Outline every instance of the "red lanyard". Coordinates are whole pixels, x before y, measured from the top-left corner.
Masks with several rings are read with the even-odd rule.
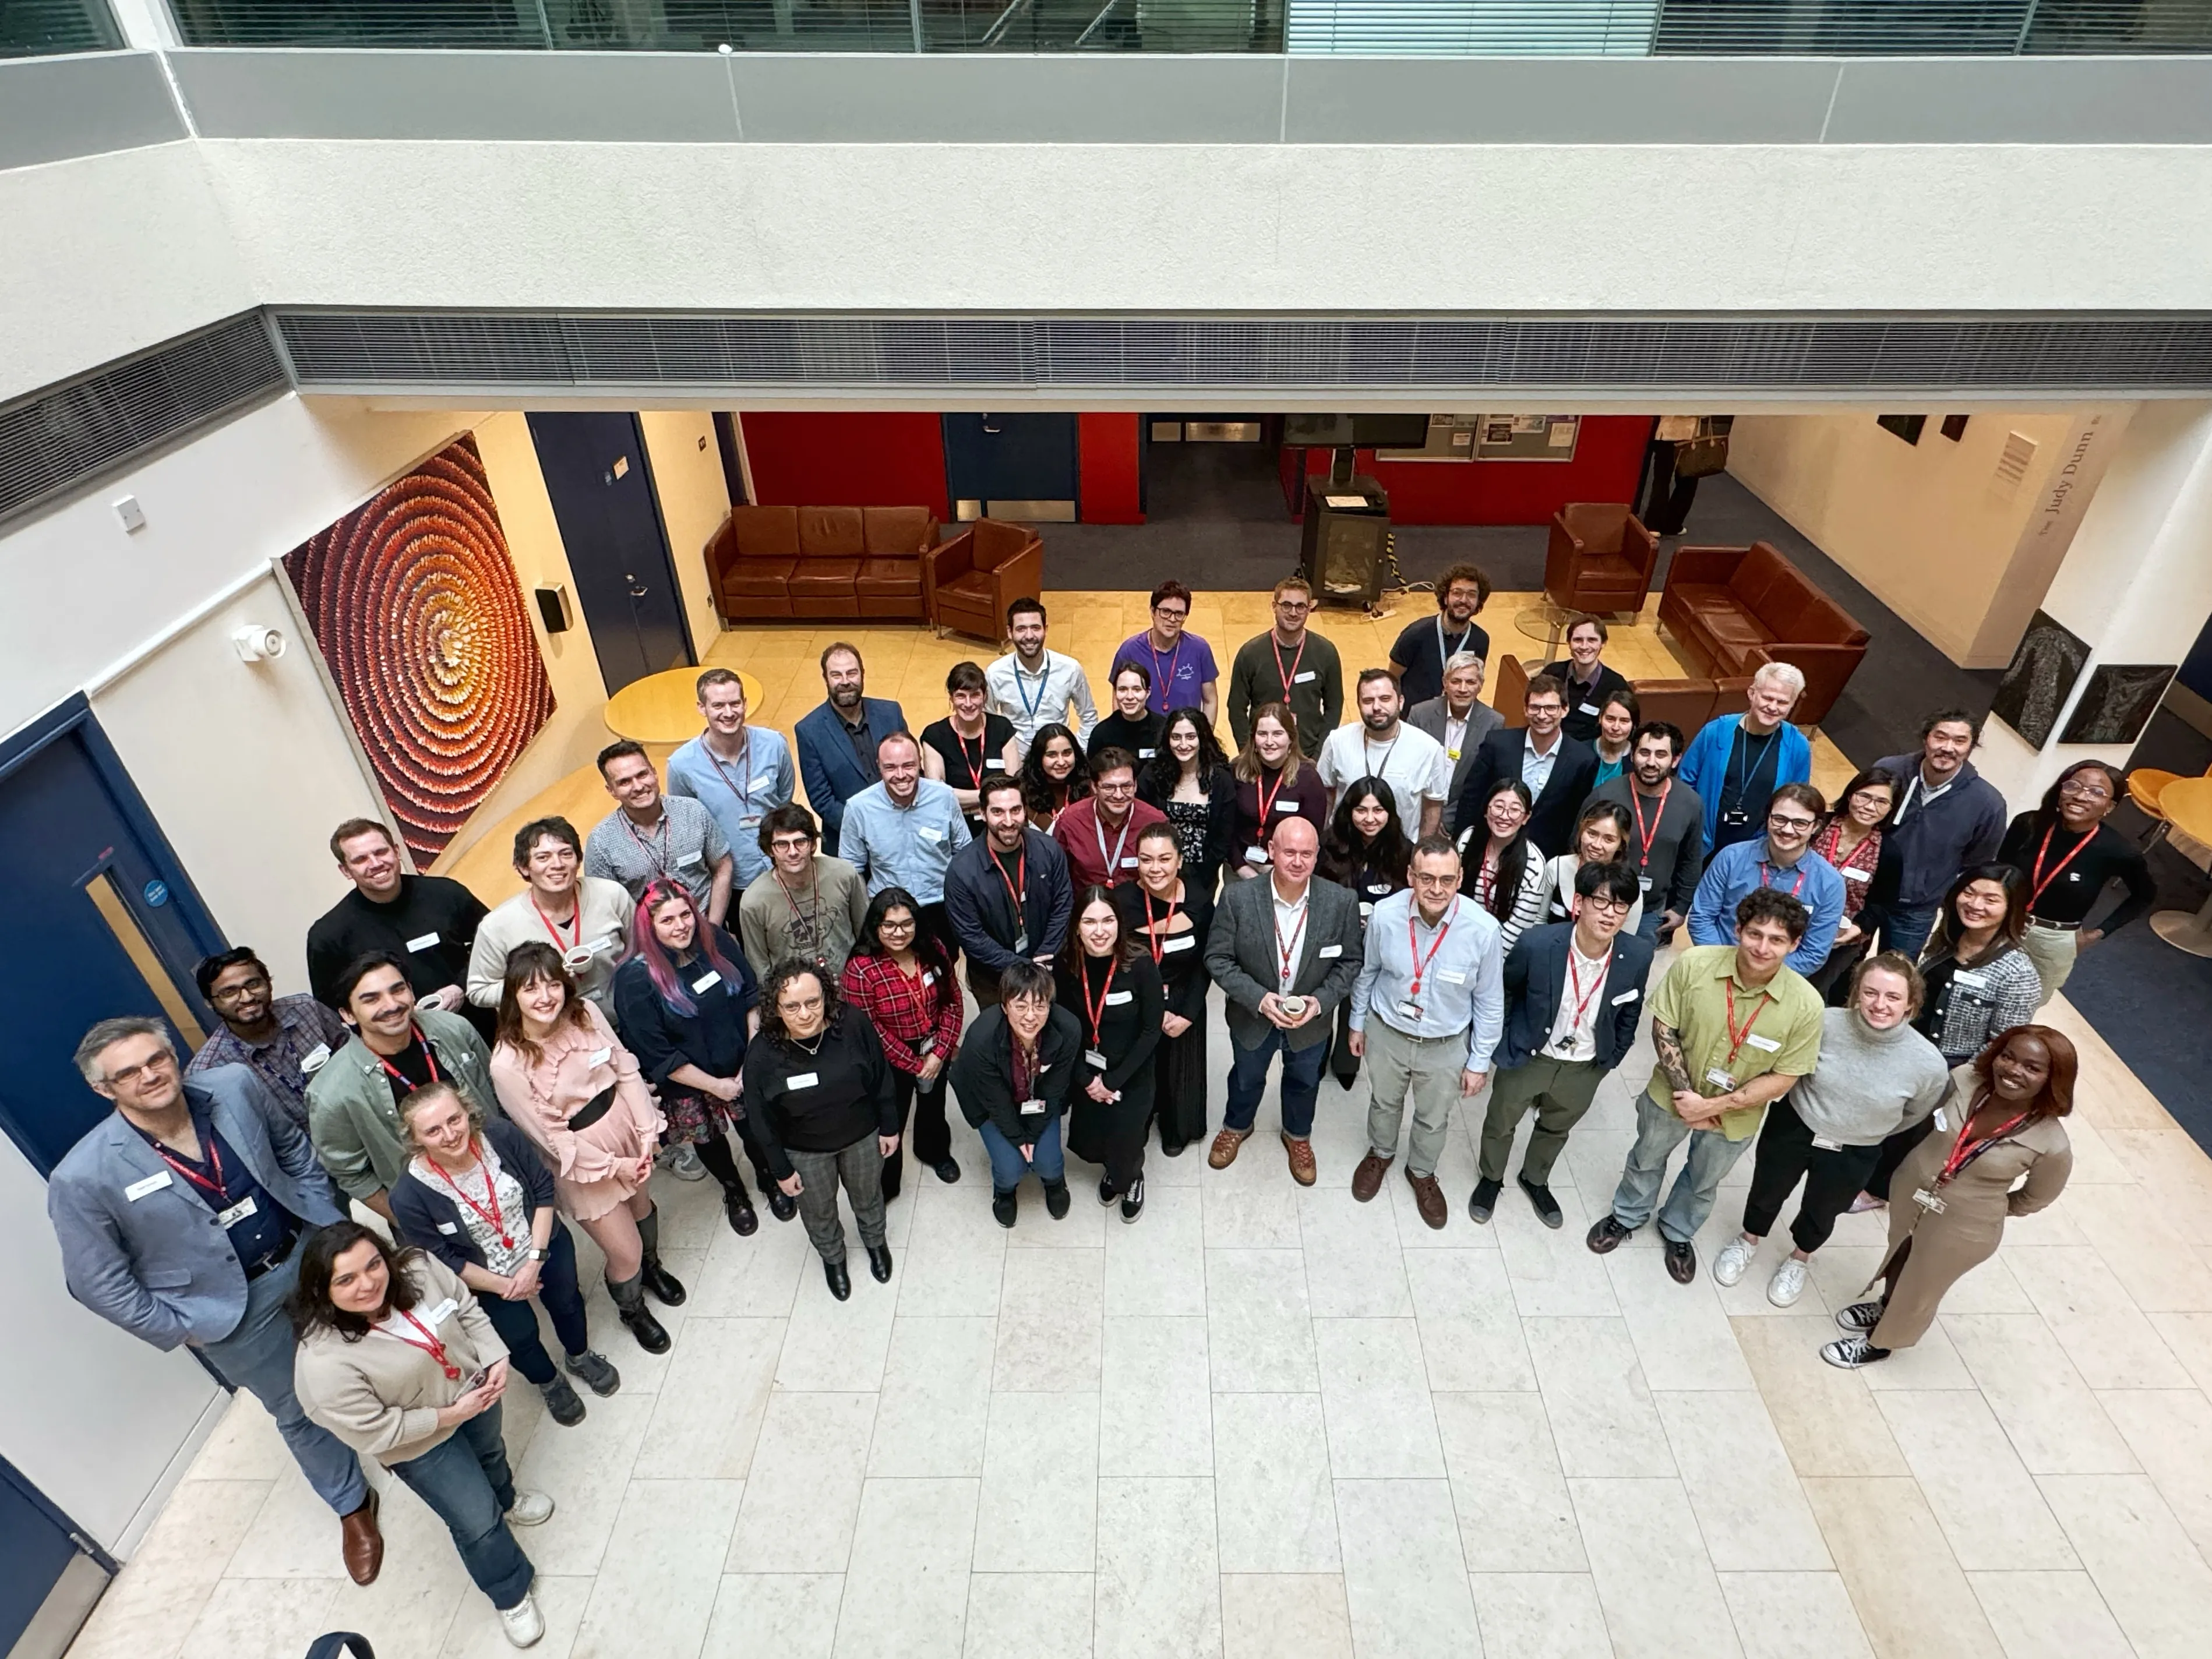
[[[1279,913],[1275,914],[1273,923],[1275,941],[1280,956],[1280,977],[1285,985],[1291,982],[1293,963],[1307,920],[1308,908],[1301,907],[1289,943],[1285,945],[1281,933]]]
[[[419,1027],[410,1023],[410,1036],[421,1047],[432,1085],[442,1081],[434,1050]],[[380,1054],[377,1056],[380,1064],[391,1078],[407,1085],[410,1090],[416,1086],[411,1079],[392,1064],[389,1059]]]
[[[472,1134],[471,1146],[477,1159],[477,1168],[483,1172],[486,1185],[486,1206],[478,1205],[462,1188],[457,1180],[433,1159],[425,1159],[458,1198],[495,1231],[503,1249],[514,1249],[514,1241],[503,1221],[494,1176],[484,1159],[482,1146]]]
[[[1019,1037],[1010,1031],[1011,1054],[1010,1070],[1013,1094],[1018,1103],[1030,1098],[1034,1079],[1032,1066],[1033,1056],[1026,1052]]]
[[[2029,1115],[2022,1112],[1993,1133],[1969,1146],[1974,1111],[1968,1111],[1953,1149],[1936,1179],[1938,1188],[1947,1184],[1969,1164],[2027,1121]]]
[[[1271,632],[1270,642],[1283,687],[1285,704],[1288,704],[1295,679],[1310,635],[1302,631],[1297,650],[1289,668],[1285,671],[1281,662],[1279,646]]]
[[[1152,645],[1149,631],[1146,637],[1146,648],[1152,659],[1154,681],[1152,690],[1160,696],[1162,706],[1158,712],[1164,714],[1173,706],[1170,700],[1174,680],[1178,671],[1182,635],[1179,635],[1170,654],[1169,668],[1163,678],[1158,663],[1158,653]]]
[[[1731,1042],[1727,1064],[1732,1069],[1741,1048],[1751,1034],[1758,1017],[1771,999],[1771,994],[1762,988],[1759,1002],[1752,1008],[1740,1030],[1735,1024],[1735,1006],[1732,975],[1725,985],[1727,1030]]]
[[[1492,899],[1498,872],[1498,858],[1496,850],[1486,852],[1483,861],[1479,868],[1477,884],[1478,903],[1486,909],[1492,909]]]
[[[1287,763],[1278,772],[1275,790],[1271,793],[1265,789],[1264,779],[1255,780],[1255,796],[1259,808],[1258,816],[1261,842],[1264,842],[1268,834],[1268,821],[1275,802],[1281,795],[1288,774]]]
[[[1650,826],[1645,825],[1640,796],[1632,785],[1629,791],[1640,842],[1641,866],[1648,866],[1650,851],[1662,821],[1665,804],[1671,792],[1672,782],[1671,776],[1662,789]]]
[[[170,1169],[199,1188],[220,1200],[225,1195],[227,1185],[220,1160],[220,1153],[211,1127],[204,1148],[207,1162],[213,1172],[212,1181],[173,1157],[167,1147],[155,1142],[154,1149]]]
[[[1762,860],[1758,862],[1761,873],[1761,884],[1762,887],[1772,885],[1769,877],[1777,867]],[[1801,890],[1806,878],[1804,871],[1799,866],[1796,871],[1796,879],[1790,892],[1790,896],[1796,897]]]
[[[1177,902],[1171,897],[1168,900],[1165,917],[1162,921],[1155,922],[1152,915],[1152,896],[1148,890],[1142,890],[1151,952],[1156,965],[1162,963],[1165,941],[1177,911]]]
[[[2057,826],[2055,822],[2046,830],[2038,851],[2031,875],[2032,891],[2029,904],[2030,910],[2045,891],[2095,837],[2095,827],[2082,835],[2077,843],[2051,871],[2047,877],[2043,873],[2045,860],[2049,849],[2051,838]]]
[[[1091,997],[1087,960],[1084,965],[1080,975],[1085,1010],[1094,1043],[1103,1043],[1103,1019],[1107,1000],[1111,993],[1115,973],[1114,968],[1109,959],[1105,977],[1101,988],[1097,1005],[1093,1006]]]
[[[1413,965],[1409,994],[1417,998],[1419,994],[1424,976],[1448,933],[1459,904],[1455,896],[1451,910],[1444,917],[1425,957],[1420,954],[1417,942],[1416,927],[1419,913],[1418,903],[1408,906],[1408,949]]]
[[[1024,908],[1026,887],[1026,844],[1025,840],[1018,857],[1018,878],[1009,878],[994,848],[991,851],[990,861],[994,870],[999,873],[1013,904],[1018,927],[1024,921]]]
[[[811,900],[809,911],[802,913],[791,890],[782,880],[779,872],[776,884],[785,896],[794,921],[805,928],[817,944],[820,942],[818,927],[821,903],[817,876],[810,880]]]
[[[970,774],[972,787],[980,790],[984,769],[983,765],[988,734],[988,723],[984,731],[976,736],[976,749],[973,758],[969,758],[966,738],[948,721],[948,730],[954,739],[963,763]]]
[[[1575,999],[1573,1018],[1568,1028],[1570,1033],[1578,1030],[1591,1001],[1606,983],[1613,950],[1611,945],[1601,961],[1588,992],[1583,990],[1578,967],[1580,957],[1570,941],[1570,961],[1571,995]]]
[[[386,1327],[381,1327],[386,1334],[427,1354],[439,1364],[448,1380],[459,1381],[462,1375],[460,1370],[447,1360],[446,1346],[429,1328],[424,1326],[410,1312],[399,1310],[399,1316],[406,1321],[425,1340],[417,1341]]]
[[[557,927],[538,903],[533,895],[531,900],[533,908],[557,946],[562,945],[561,934]],[[572,950],[580,949],[581,927],[581,896],[580,892],[577,896],[574,918],[574,944],[566,948]]]

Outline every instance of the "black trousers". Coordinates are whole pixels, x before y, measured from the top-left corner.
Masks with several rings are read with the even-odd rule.
[[[916,919],[917,932],[934,939],[944,951],[947,963],[957,965],[961,958],[960,942],[949,920],[949,912],[945,903],[940,902],[921,905]]]
[[[556,1221],[541,1269],[540,1285],[535,1297],[514,1302],[479,1291],[477,1301],[508,1351],[515,1370],[539,1387],[554,1381],[559,1373],[542,1342],[535,1304],[543,1303],[565,1352],[573,1357],[590,1349],[584,1303],[578,1279],[574,1248],[567,1226]]]
[[[947,1085],[942,1071],[932,1087],[921,1091],[915,1075],[893,1068],[893,1079],[902,1132],[901,1147],[884,1160],[881,1184],[885,1200],[896,1197],[901,1190],[905,1147],[904,1128],[911,1115],[913,1151],[919,1164],[933,1167],[951,1157],[951,1134],[946,1115]]]
[[[1674,470],[1680,444],[1655,440],[1648,446],[1638,518],[1647,529],[1658,535],[1680,535],[1697,491],[1698,479],[1680,477]]]
[[[1810,1255],[1829,1240],[1836,1221],[1860,1192],[1881,1152],[1879,1146],[1847,1146],[1833,1151],[1815,1147],[1813,1135],[1786,1096],[1770,1107],[1756,1145],[1754,1168],[1744,1211],[1743,1232],[1763,1238],[1771,1232],[1784,1205],[1802,1176],[1806,1188],[1790,1231],[1795,1246]]]
[[[1888,1200],[1893,1177],[1907,1156],[1933,1131],[1933,1115],[1890,1136],[1880,1146],[1877,1159],[1864,1184],[1864,1189],[1875,1196]]]
[[[747,1190],[730,1150],[726,1136],[716,1133],[693,1146],[703,1166],[724,1189],[744,1194]],[[761,1189],[765,1193],[775,1185],[775,1178],[768,1162],[750,1138],[741,1131],[738,1136]]]

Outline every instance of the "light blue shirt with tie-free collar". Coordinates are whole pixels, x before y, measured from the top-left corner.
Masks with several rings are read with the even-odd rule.
[[[732,893],[738,894],[769,869],[770,861],[758,844],[759,826],[766,813],[793,800],[796,777],[789,744],[780,732],[748,724],[738,759],[725,762],[707,748],[703,733],[677,748],[666,763],[667,793],[697,800],[714,816],[731,848],[734,862]]]
[[[1376,903],[1367,924],[1364,963],[1352,994],[1350,1027],[1362,1032],[1370,1014],[1404,1036],[1432,1040],[1467,1033],[1466,1070],[1486,1073],[1503,1033],[1504,1014],[1502,934],[1496,920],[1463,895],[1456,897],[1433,929],[1420,921],[1412,890],[1403,890]],[[1412,990],[1419,950],[1422,983],[1418,998]],[[1407,1012],[1418,1006],[1419,1018]]]
[[[902,806],[892,800],[885,785],[879,781],[847,801],[838,854],[861,872],[871,896],[893,885],[904,887],[920,904],[935,904],[944,899],[945,872],[952,857],[972,839],[954,790],[944,782],[921,777],[912,805]]]

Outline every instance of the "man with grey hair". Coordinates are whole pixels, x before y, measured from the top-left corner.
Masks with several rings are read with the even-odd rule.
[[[1805,688],[1805,677],[1796,666],[1784,662],[1767,662],[1754,673],[1748,694],[1749,708],[1741,715],[1723,715],[1707,723],[1689,744],[1678,765],[1677,776],[1704,803],[1705,841],[1709,857],[1731,844],[1753,839],[1765,832],[1768,803],[1783,784],[1810,782],[1811,750],[1808,739],[1787,720]]]
[[[154,1018],[125,1016],[97,1023],[79,1044],[74,1060],[88,1084],[117,1109],[66,1153],[50,1177],[47,1206],[70,1293],[92,1311],[161,1350],[192,1346],[225,1381],[251,1391],[265,1406],[315,1492],[342,1517],[342,1553],[349,1577],[364,1586],[376,1578],[383,1552],[375,1502],[354,1451],[304,1415],[293,1389],[295,1339],[284,1307],[296,1280],[295,1246],[305,1231],[343,1219],[346,1212],[303,1133],[248,1066],[221,1065],[185,1080],[167,1026]]]
[[[1464,783],[1466,775],[1484,738],[1504,725],[1503,715],[1480,700],[1486,677],[1485,659],[1464,649],[1453,654],[1444,663],[1443,695],[1413,706],[1405,714],[1406,724],[1438,740],[1451,767],[1449,798],[1455,801]]]

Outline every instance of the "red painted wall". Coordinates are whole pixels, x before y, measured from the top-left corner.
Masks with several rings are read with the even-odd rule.
[[[1588,416],[1582,419],[1574,459],[1570,461],[1376,462],[1372,450],[1358,451],[1358,471],[1372,474],[1389,494],[1392,521],[1409,525],[1542,525],[1567,501],[1632,502],[1653,421],[1650,416]],[[1316,476],[1328,471],[1332,452],[1317,448],[1304,451],[1304,473]],[[1297,476],[1285,453],[1286,496],[1291,496],[1293,517],[1302,514],[1303,495],[1292,495]]]
[[[757,504],[809,506],[930,506],[941,522],[951,520],[941,422],[934,412],[752,411],[738,416]]]
[[[1079,417],[1080,516],[1083,522],[1133,525],[1146,522],[1140,506],[1139,462],[1141,416],[1133,413],[1082,414]]]

